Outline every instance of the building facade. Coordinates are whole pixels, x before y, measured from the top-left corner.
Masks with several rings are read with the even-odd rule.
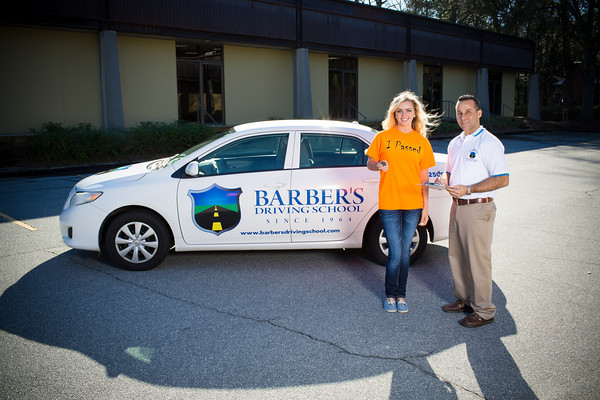
[[[89,123],[109,129],[122,129],[147,121],[172,121],[180,119],[219,125],[231,125],[258,120],[288,118],[342,119],[369,122],[382,120],[392,97],[404,89],[414,90],[433,109],[443,112],[445,117],[453,118],[456,98],[463,93],[477,94],[483,102],[485,114],[513,115],[516,79],[518,73],[534,74],[535,47],[532,41],[341,0],[91,0],[84,2],[73,0],[25,0],[12,6],[0,19],[0,49],[3,59],[0,69],[2,93],[0,101],[0,134],[17,134],[40,128],[45,121],[67,124]]]

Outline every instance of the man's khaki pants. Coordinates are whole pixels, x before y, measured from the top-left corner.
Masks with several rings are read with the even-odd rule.
[[[482,318],[487,319],[494,317],[497,308],[492,304],[492,280],[491,247],[496,210],[495,202],[458,205],[453,201],[450,214],[449,237],[449,260],[454,281],[454,294],[456,298],[471,306]]]

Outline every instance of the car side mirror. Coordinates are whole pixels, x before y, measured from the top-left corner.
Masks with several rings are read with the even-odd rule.
[[[195,177],[199,175],[199,165],[197,161],[192,161],[186,166],[185,171],[186,175],[190,176]]]

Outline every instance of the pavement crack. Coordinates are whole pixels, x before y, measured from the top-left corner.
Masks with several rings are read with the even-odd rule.
[[[10,258],[16,256],[25,255],[29,255],[39,253],[48,253],[52,255],[53,256],[59,256],[61,253],[53,249],[59,249],[59,247],[56,247],[52,249],[33,249],[29,251],[22,252],[6,253],[0,255],[0,260],[2,260]]]
[[[573,258],[552,257],[548,256],[543,256],[539,258],[541,258],[549,260],[562,261],[570,263],[580,263],[586,265],[596,266],[600,266],[600,263],[590,261],[590,262],[582,260],[577,260]]]
[[[345,347],[335,342],[317,337],[309,333],[296,329],[292,328],[276,322],[280,317],[275,317],[268,319],[253,317],[204,305],[197,302],[172,295],[137,283],[120,277],[109,271],[99,269],[85,264],[78,257],[72,257],[71,260],[85,268],[107,275],[114,279],[124,283],[155,294],[171,300],[183,303],[206,310],[230,317],[258,323],[267,324],[275,328],[284,330],[287,332],[304,337],[312,341],[332,347],[343,353],[353,357],[376,360],[402,362],[407,364],[415,368],[424,374],[445,384],[447,384],[470,393],[480,398],[484,398],[481,394],[451,381],[420,365],[416,360],[422,359],[436,353],[436,351],[422,352],[417,355],[395,356],[385,356],[373,354],[369,354],[352,351]],[[191,329],[188,325],[184,330]]]
[[[599,191],[600,189],[595,189],[593,190],[585,191],[584,194],[589,197],[592,198],[593,198],[593,194]]]
[[[43,251],[51,254],[56,257],[57,257],[64,253],[64,247],[53,247],[55,248],[51,248],[43,249]]]

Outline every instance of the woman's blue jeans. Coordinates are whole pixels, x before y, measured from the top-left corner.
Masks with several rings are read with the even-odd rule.
[[[421,217],[422,209],[414,209],[412,210],[379,210],[383,227],[387,240],[389,251],[385,280],[385,287],[386,297],[397,298],[406,297],[406,289],[410,260],[410,247],[416,229]]]

